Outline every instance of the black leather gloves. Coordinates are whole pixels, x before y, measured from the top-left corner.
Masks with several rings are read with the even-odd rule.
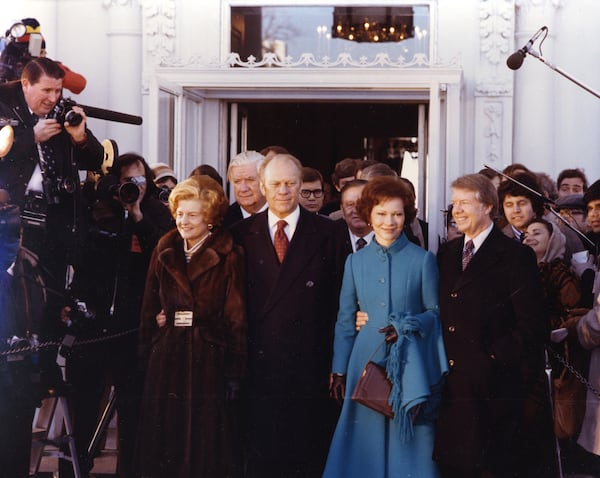
[[[333,375],[330,387],[330,397],[334,399],[339,403],[343,403],[344,398],[345,394],[346,382],[346,375],[334,374]]]
[[[384,333],[386,336],[385,340],[387,344],[392,344],[396,342],[398,338],[398,334],[396,330],[393,325],[389,325],[387,326],[379,329],[379,333]]]

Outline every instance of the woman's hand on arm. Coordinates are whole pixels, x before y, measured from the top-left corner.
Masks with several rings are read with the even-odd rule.
[[[160,328],[166,325],[166,315],[163,309],[161,309],[161,310],[156,316],[156,322],[158,327]]]
[[[365,312],[360,310],[356,312],[356,324],[355,326],[357,331],[361,331],[360,330],[368,321],[368,314]]]

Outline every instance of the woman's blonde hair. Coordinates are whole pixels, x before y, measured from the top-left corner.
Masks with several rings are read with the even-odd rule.
[[[215,226],[221,225],[228,208],[229,204],[222,187],[213,179],[205,175],[196,175],[177,184],[171,192],[169,196],[169,207],[172,215],[175,217],[179,202],[183,200],[200,200],[202,204],[201,210],[205,223]]]

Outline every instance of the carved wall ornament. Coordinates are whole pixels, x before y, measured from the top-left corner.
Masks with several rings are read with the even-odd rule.
[[[215,58],[209,60],[199,57],[193,57],[186,60],[163,58],[160,65],[164,67],[187,67],[194,66],[198,68],[221,68],[238,67],[249,68],[272,67],[299,68],[317,67],[322,68],[341,68],[345,67],[374,68],[392,67],[401,68],[437,68],[460,67],[458,56],[448,62],[436,61],[430,61],[425,54],[415,54],[412,59],[407,61],[404,57],[399,57],[395,60],[390,59],[389,55],[385,53],[378,54],[371,60],[364,56],[354,60],[349,53],[341,53],[335,60],[324,56],[318,61],[312,53],[303,53],[298,60],[288,56],[282,59],[274,53],[266,53],[260,61],[255,56],[249,56],[246,61],[242,60],[238,53],[229,53],[223,62]]]
[[[484,118],[485,125],[484,123],[483,135],[486,139],[485,146],[485,158],[488,163],[500,163],[502,159],[502,129],[503,107],[502,102],[487,102],[483,108]]]
[[[513,0],[481,0],[479,7],[479,13],[480,61],[477,68],[477,78],[475,89],[475,96],[495,96],[512,94],[513,83],[511,73],[506,67],[505,62],[511,51],[513,44],[515,13]]]
[[[504,62],[509,51],[510,46],[512,42],[514,15],[514,9],[512,0],[483,0],[480,5],[480,48],[483,58],[494,65]]]
[[[176,26],[175,22],[176,12],[176,5],[175,0],[141,0],[142,12],[144,26],[145,46],[146,52],[158,59],[167,58],[173,54],[175,47]]]
[[[133,6],[138,2],[135,0],[103,0],[103,6],[108,9],[114,6],[119,7]]]

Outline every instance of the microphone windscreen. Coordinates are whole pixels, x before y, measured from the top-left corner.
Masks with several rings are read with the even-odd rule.
[[[506,62],[507,65],[510,69],[515,70],[519,69],[522,65],[525,57],[525,53],[521,50],[519,50],[509,56]]]

